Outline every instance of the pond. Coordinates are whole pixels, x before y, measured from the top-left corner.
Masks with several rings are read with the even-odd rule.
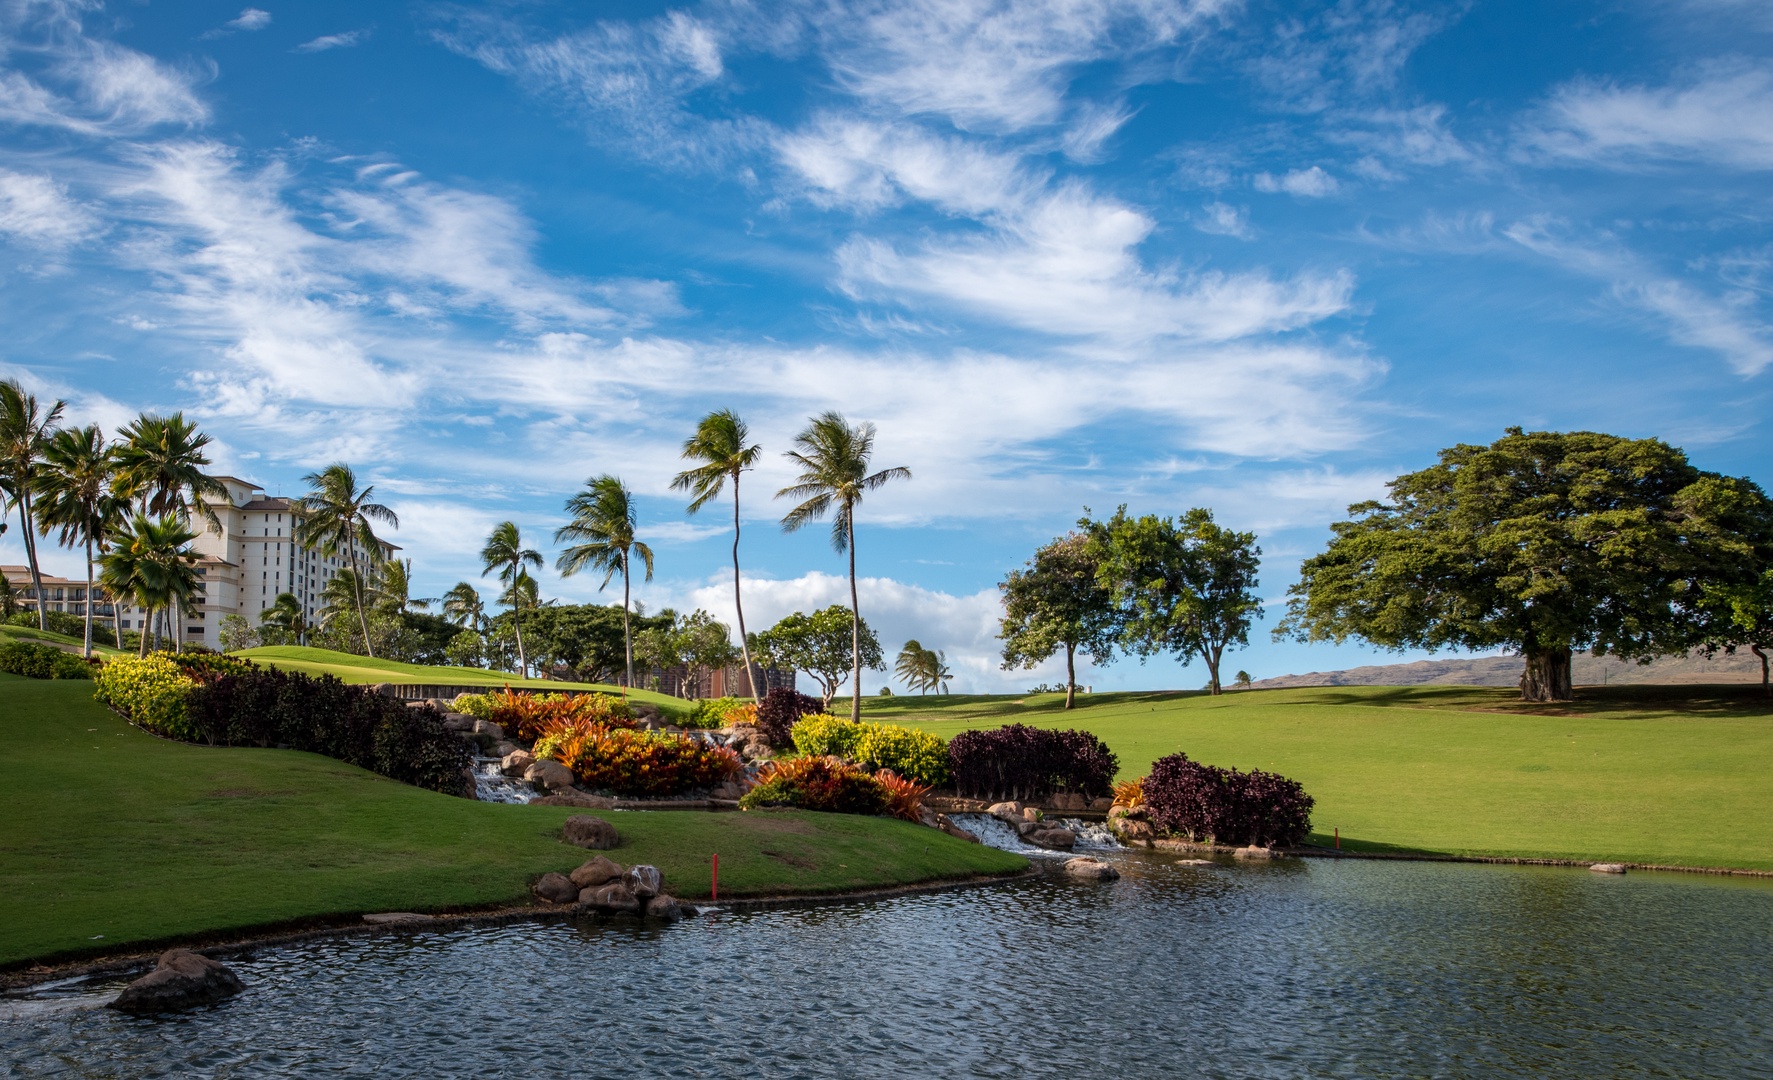
[[[0,1029],[6,1076],[556,1076],[827,1077],[908,1076],[1501,1077],[1773,1077],[1772,883],[1760,880],[1458,864],[1309,860],[1189,866],[1170,854],[1112,853],[1124,876],[1112,885],[1072,883],[1051,873],[990,887],[856,904],[708,915],[666,927],[590,920],[398,931],[269,947],[230,962],[250,986],[240,998],[182,1014],[141,1019],[87,1007],[104,987],[70,986],[9,1007]]]

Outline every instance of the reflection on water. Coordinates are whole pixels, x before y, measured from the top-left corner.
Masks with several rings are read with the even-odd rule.
[[[1298,861],[1185,867],[1173,856],[1129,851],[1113,856],[1125,876],[1111,885],[1072,883],[1054,874],[995,887],[856,905],[716,915],[667,927],[596,921],[392,933],[271,948],[232,963],[252,989],[235,1000],[180,1015],[142,1019],[86,1008],[35,1013],[0,1022],[0,1055],[9,1076],[178,1076],[983,1076],[1423,1077],[1773,1076],[1773,976],[1767,963],[1773,882],[1636,874],[1614,879],[1576,870],[1416,863]]]

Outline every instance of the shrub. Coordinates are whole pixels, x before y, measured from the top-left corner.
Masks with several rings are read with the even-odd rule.
[[[915,823],[922,823],[922,799],[930,790],[929,786],[901,777],[889,769],[880,769],[875,774],[875,778],[881,785],[886,798],[886,811],[896,817]]]
[[[726,712],[722,718],[722,726],[732,727],[741,724],[755,725],[758,712],[758,705],[754,702],[741,702]]]
[[[1117,756],[1093,733],[1075,730],[1052,731],[1015,724],[996,729],[960,732],[949,744],[949,765],[953,783],[961,795],[969,797],[1024,800],[1041,798],[1060,791],[1077,793],[1092,798],[1108,795],[1118,765]]]
[[[189,688],[186,719],[179,737],[215,745],[281,747],[322,754],[409,784],[454,795],[467,794],[470,756],[464,741],[444,727],[442,714],[430,705],[411,706],[363,686],[345,684],[331,676],[311,677],[297,673],[253,668],[242,672],[213,675]]]
[[[46,611],[44,628],[49,632],[83,640],[85,631],[84,617],[63,611]],[[114,631],[105,618],[94,618],[93,627],[93,640],[95,644],[116,645],[116,639]],[[6,620],[8,624],[38,630],[36,611],[19,611]]]
[[[569,767],[584,786],[630,797],[677,795],[695,789],[717,786],[739,771],[743,764],[737,753],[727,748],[713,746],[691,736],[661,732],[646,732],[566,717],[554,722],[535,743],[537,757],[550,757]]]
[[[1296,781],[1257,769],[1247,773],[1196,763],[1180,753],[1158,759],[1142,782],[1145,804],[1156,827],[1194,839],[1237,845],[1296,846],[1308,837],[1313,800]]]
[[[452,710],[479,719],[490,720],[492,715],[492,703],[489,694],[464,693],[458,694],[451,703]]]
[[[793,726],[790,735],[792,745],[802,756],[831,756],[854,759],[856,745],[861,739],[865,725],[826,713],[817,713],[801,717]]]
[[[51,646],[22,641],[0,639],[0,671],[38,679],[93,679],[93,665],[81,657]]]
[[[515,692],[507,689],[486,695],[490,705],[488,719],[498,724],[513,738],[531,741],[559,723],[576,721],[616,728],[638,727],[626,702],[607,694],[537,694]]]
[[[155,653],[145,657],[115,657],[102,666],[95,678],[95,699],[129,716],[133,722],[147,730],[167,737],[190,740],[193,735],[188,719],[188,698],[196,683],[167,654]]]
[[[948,744],[938,736],[919,730],[883,724],[861,724],[862,734],[854,749],[854,758],[865,767],[888,770],[933,788],[946,784],[950,777]]]
[[[757,709],[756,724],[770,744],[779,749],[784,749],[791,745],[791,729],[801,717],[822,712],[824,707],[819,700],[784,688],[770,690]]]
[[[890,803],[887,790],[880,780],[862,768],[830,756],[811,756],[767,763],[759,775],[759,783],[740,800],[741,808],[752,809],[762,806],[789,806],[812,811],[874,815],[885,813]]]
[[[695,702],[689,714],[676,720],[678,726],[703,729],[713,729],[725,726],[727,714],[739,706],[739,699],[726,695],[725,697],[701,699]]]
[[[1142,779],[1135,779],[1130,781],[1115,783],[1113,787],[1113,801],[1115,805],[1133,808],[1143,805],[1143,784]]]
[[[256,666],[251,660],[208,651],[191,651],[188,645],[187,651],[180,653],[167,652],[162,654],[176,664],[189,676],[199,681],[209,681],[223,675],[240,675],[256,670]]]

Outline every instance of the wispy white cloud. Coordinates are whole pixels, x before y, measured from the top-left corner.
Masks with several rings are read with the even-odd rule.
[[[1304,169],[1294,170],[1278,176],[1267,172],[1257,173],[1251,181],[1257,191],[1268,193],[1284,193],[1306,198],[1320,198],[1335,194],[1340,186],[1336,179],[1318,166],[1314,165]]]
[[[62,249],[99,234],[105,227],[93,210],[70,197],[66,186],[47,176],[21,173],[0,168],[0,232],[34,246],[52,249]]]
[[[79,21],[79,6],[21,4],[8,6],[0,15],[0,39],[6,46],[11,69],[0,72],[0,123],[59,128],[87,135],[118,135],[136,133],[164,125],[200,125],[209,119],[209,108],[195,95],[195,85],[212,74],[205,70],[172,68],[141,52],[86,34]]]
[[[263,29],[273,21],[270,13],[264,10],[250,7],[242,10],[239,16],[225,24],[230,28],[247,31],[255,31]]]
[[[1606,81],[1580,80],[1556,89],[1535,124],[1522,132],[1521,143],[1528,153],[1545,157],[1624,166],[1661,161],[1702,161],[1729,167],[1758,170],[1773,167],[1773,68],[1763,64],[1729,63],[1705,69],[1683,84],[1663,87],[1628,86]]]
[[[358,29],[351,31],[317,37],[296,46],[293,51],[300,53],[312,53],[341,48],[355,47],[367,39],[371,32],[369,29]]]
[[[1205,205],[1200,213],[1191,215],[1191,220],[1197,230],[1208,234],[1230,236],[1242,239],[1252,239],[1255,233],[1248,219],[1246,208],[1232,206],[1219,200]]]

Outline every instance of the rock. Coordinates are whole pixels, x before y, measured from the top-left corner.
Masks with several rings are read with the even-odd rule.
[[[1050,850],[1071,850],[1075,843],[1076,835],[1073,831],[1060,828],[1038,828],[1025,838],[1031,843]]]
[[[1106,812],[1113,806],[1113,798],[1108,796],[1103,796],[1090,801],[1088,808],[1093,811],[1102,812]]]
[[[1041,822],[1044,818],[1044,813],[1039,808],[1031,806],[1023,807],[1022,816],[1024,820],[1032,822]]]
[[[477,735],[489,736],[495,740],[505,740],[506,734],[502,726],[489,720],[475,720],[472,731]]]
[[[549,903],[570,903],[578,899],[580,890],[567,876],[557,873],[549,873],[544,875],[532,886],[532,890],[537,897]]]
[[[1020,803],[1012,802],[998,802],[987,808],[986,813],[1009,824],[1014,825],[1026,820],[1022,812],[1023,808]]]
[[[444,725],[447,730],[458,732],[472,732],[475,721],[475,718],[467,714],[455,712],[445,712],[443,718]]]
[[[1113,830],[1124,843],[1148,842],[1156,838],[1156,830],[1149,821],[1132,818],[1124,818],[1113,825]]]
[[[670,922],[678,921],[682,916],[682,907],[676,899],[667,894],[660,894],[650,899],[647,903],[645,909],[645,915],[649,918]]]
[[[1014,822],[1014,827],[1018,835],[1025,838],[1037,830],[1040,826],[1037,822],[1025,820]]]
[[[1116,869],[1105,861],[1093,858],[1080,857],[1067,860],[1062,867],[1068,876],[1086,880],[1107,882],[1118,879],[1120,875]]]
[[[637,865],[629,868],[623,876],[622,881],[641,900],[651,900],[662,892],[663,884],[662,874],[657,868],[649,865]]]
[[[535,757],[529,751],[518,749],[503,755],[501,762],[501,771],[508,776],[522,776],[536,761]]]
[[[507,740],[496,743],[489,755],[502,759],[515,752],[524,749],[517,744]]]
[[[578,894],[578,903],[588,909],[615,914],[639,914],[642,910],[642,902],[624,885],[618,882],[585,889]]]
[[[127,1012],[158,1012],[163,1009],[182,1009],[189,1005],[202,1005],[233,996],[246,988],[240,977],[208,957],[187,949],[169,949],[161,954],[152,971],[126,986],[106,1007]]]
[[[1194,858],[1177,860],[1174,865],[1183,866],[1210,866],[1215,865],[1212,860]]]
[[[624,872],[623,866],[603,856],[597,856],[574,870],[570,875],[570,881],[581,890],[603,885],[620,879]]]
[[[433,921],[433,916],[409,912],[385,912],[365,914],[362,918],[365,923],[373,925],[387,925]]]
[[[521,775],[524,780],[552,791],[572,787],[575,779],[570,769],[559,762],[548,759],[535,760]]]
[[[1627,872],[1627,868],[1624,864],[1616,863],[1594,863],[1589,868],[1592,872],[1622,875]]]
[[[947,834],[975,844],[982,842],[977,835],[953,822],[946,814],[937,814],[937,828]]]
[[[1053,798],[1054,806],[1058,809],[1078,811],[1087,808],[1087,801],[1081,794],[1073,793],[1062,793]]]
[[[927,827],[935,828],[939,828],[940,816],[932,809],[928,807],[920,807],[919,822]]]
[[[567,843],[594,850],[609,850],[617,845],[619,838],[615,827],[603,819],[588,815],[573,815],[562,824],[562,837]]]
[[[618,801],[611,797],[594,795],[576,788],[567,788],[533,800],[529,805],[565,806],[592,809],[613,809]]]
[[[1135,813],[1135,808],[1130,807],[1120,804],[1115,804],[1107,811],[1107,817],[1110,822],[1129,816]]]
[[[1238,848],[1233,852],[1234,856],[1240,859],[1263,860],[1268,860],[1276,857],[1275,853],[1269,848],[1252,844],[1247,846]]]

